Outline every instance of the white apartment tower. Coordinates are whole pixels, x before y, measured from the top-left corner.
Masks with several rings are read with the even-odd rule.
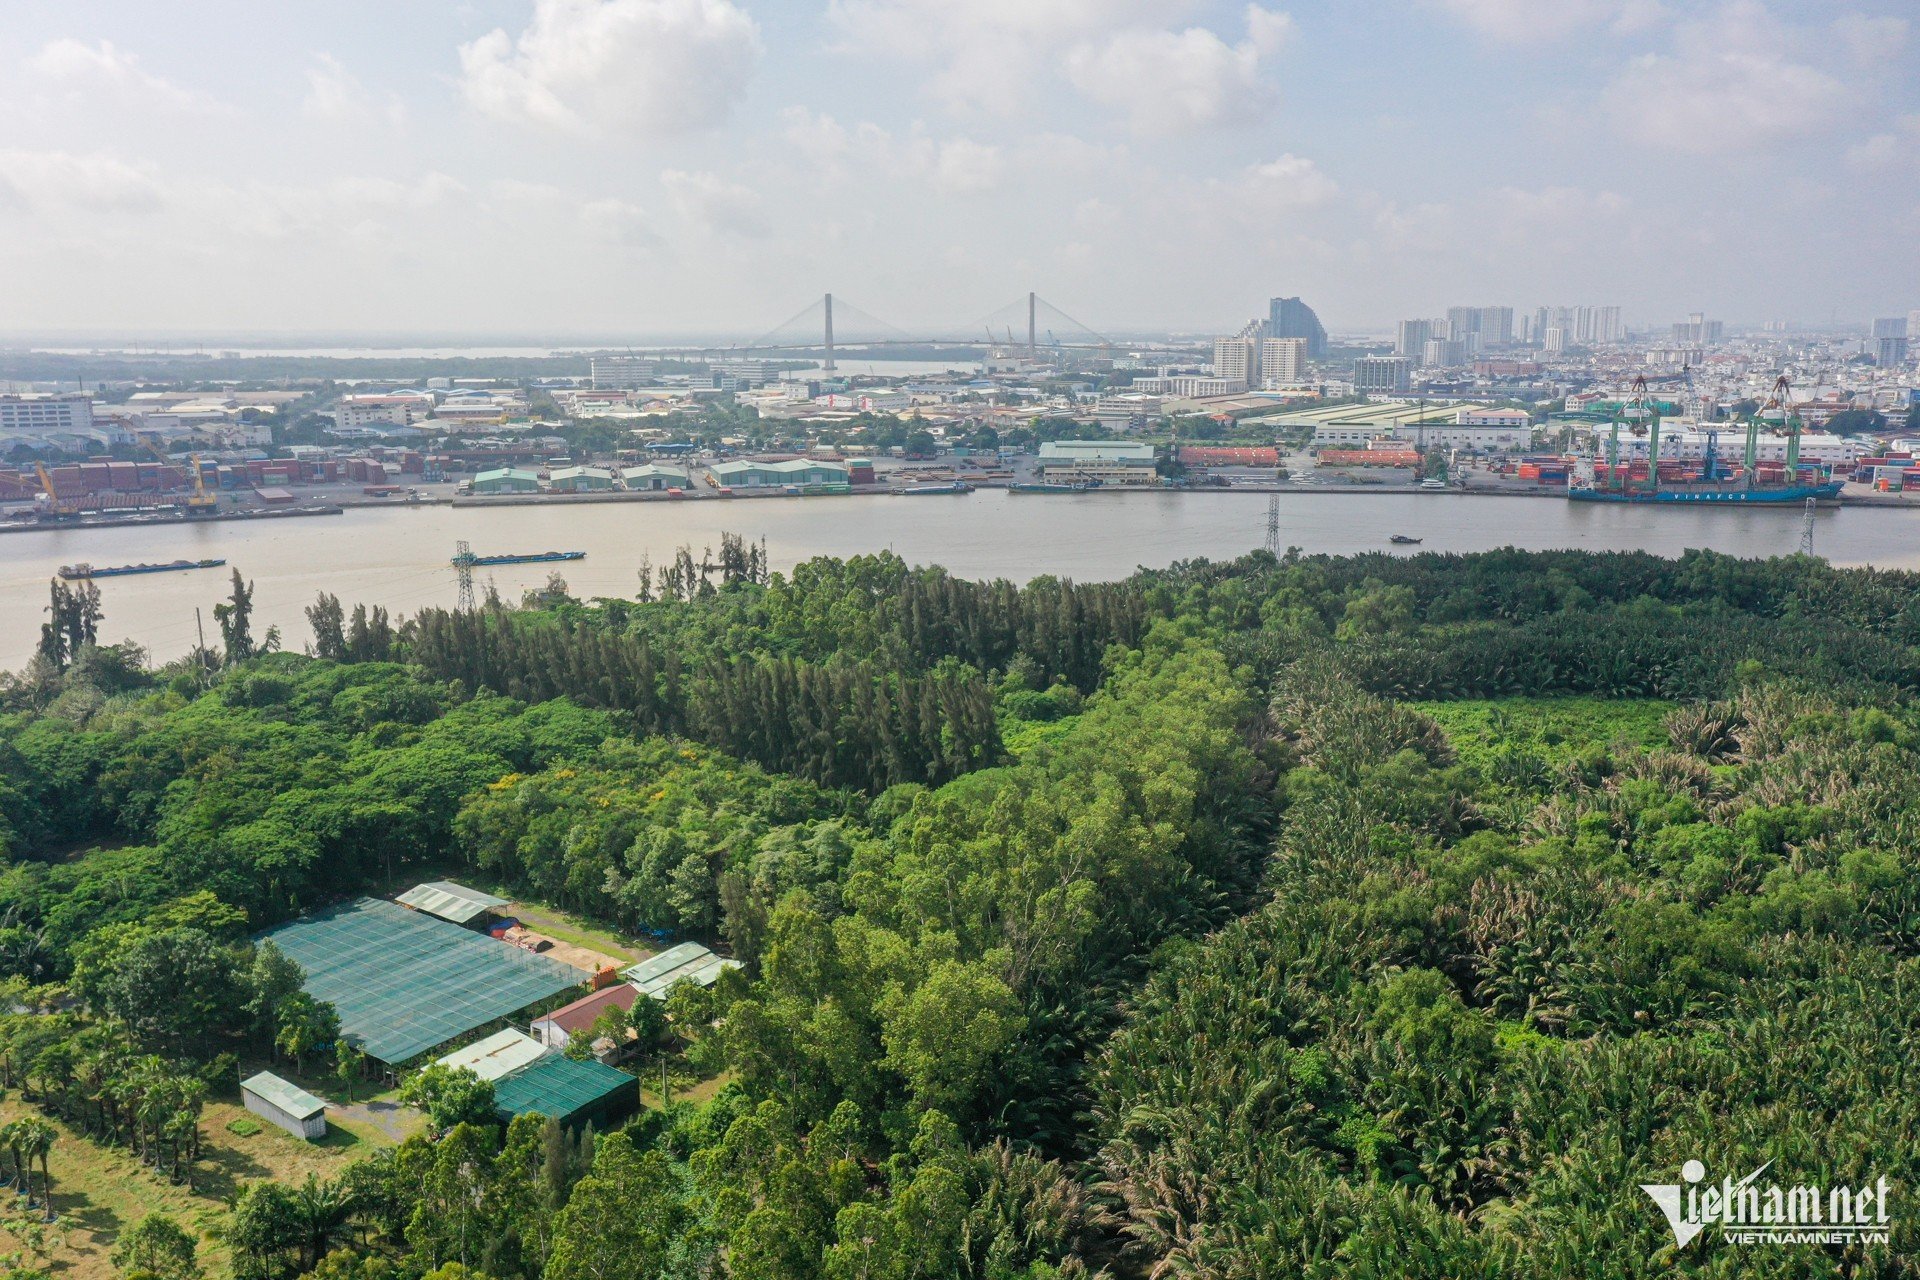
[[[1285,386],[1301,382],[1306,378],[1309,353],[1309,341],[1303,338],[1265,338],[1261,345],[1261,385],[1269,387]]]

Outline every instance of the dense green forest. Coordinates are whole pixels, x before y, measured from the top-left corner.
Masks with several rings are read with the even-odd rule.
[[[1920,577],[1789,560],[1506,552],[1191,562],[1110,584],[969,582],[883,556],[808,562],[786,576],[731,539],[717,564],[649,567],[638,599],[578,602],[556,586],[529,604],[394,618],[322,596],[302,655],[255,643],[238,580],[221,647],[155,669],[59,602],[37,662],[0,686],[0,1082],[104,1142],[134,1145],[161,1176],[192,1176],[197,1098],[250,1049],[301,1055],[336,1038],[255,931],[419,868],[458,868],[624,931],[705,942],[745,963],[713,988],[679,988],[650,1044],[722,1086],[580,1139],[534,1117],[499,1126],[486,1102],[432,1077],[411,1086],[430,1127],[322,1186],[249,1185],[218,1225],[240,1280],[412,1280],[427,1273],[508,1280],[1048,1280],[1055,1277],[1912,1276],[1920,1163]],[[1735,1179],[1770,1161],[1782,1184],[1894,1186],[1891,1245],[1736,1245],[1711,1232],[1681,1248],[1638,1183],[1673,1183],[1688,1159]],[[189,1280],[172,1227],[155,1221],[124,1270]],[[28,1145],[8,1168],[45,1194]]]

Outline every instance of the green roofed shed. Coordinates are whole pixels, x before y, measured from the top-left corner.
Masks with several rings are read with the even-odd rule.
[[[631,1113],[638,1105],[638,1081],[632,1076],[593,1060],[577,1061],[560,1054],[550,1054],[494,1083],[496,1109],[507,1118],[535,1112],[556,1118],[569,1127],[591,1123],[601,1129]]]

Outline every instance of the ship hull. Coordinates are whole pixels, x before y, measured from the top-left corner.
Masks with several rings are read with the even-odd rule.
[[[1570,501],[1723,507],[1728,506],[1800,506],[1810,499],[1819,502],[1836,502],[1842,487],[1840,481],[1820,484],[1786,486],[1761,489],[1623,491],[1570,488],[1567,495]]]

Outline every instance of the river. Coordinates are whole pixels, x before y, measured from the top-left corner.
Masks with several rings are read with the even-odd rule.
[[[456,603],[456,579],[447,561],[462,538],[479,554],[583,549],[586,560],[558,565],[496,566],[476,573],[512,600],[559,568],[575,595],[632,595],[643,555],[660,565],[681,545],[717,547],[723,530],[766,541],[776,570],[817,555],[843,556],[889,549],[915,564],[939,564],[965,577],[1111,579],[1185,558],[1234,556],[1264,544],[1268,504],[1265,494],[1157,492],[1023,495],[992,489],[961,496],[876,496],[472,507],[362,508],[339,516],[89,530],[50,530],[0,535],[0,670],[19,668],[34,650],[54,570],[75,560],[101,565],[222,557],[255,584],[256,637],[277,624],[289,649],[310,640],[303,610],[323,590],[400,613]],[[1498,548],[1642,549],[1669,556],[1700,546],[1748,558],[1792,553],[1800,543],[1800,510],[1659,510],[1534,498],[1300,493],[1280,496],[1280,542],[1312,552],[1343,553],[1385,549],[1391,533],[1422,537],[1423,545],[1395,551],[1474,551]],[[211,607],[228,593],[227,569],[103,579],[104,638],[136,640],[161,661],[181,655],[195,642],[197,606],[209,637],[217,637]],[[1842,508],[1817,513],[1816,551],[1836,564],[1920,568],[1920,509]]]

